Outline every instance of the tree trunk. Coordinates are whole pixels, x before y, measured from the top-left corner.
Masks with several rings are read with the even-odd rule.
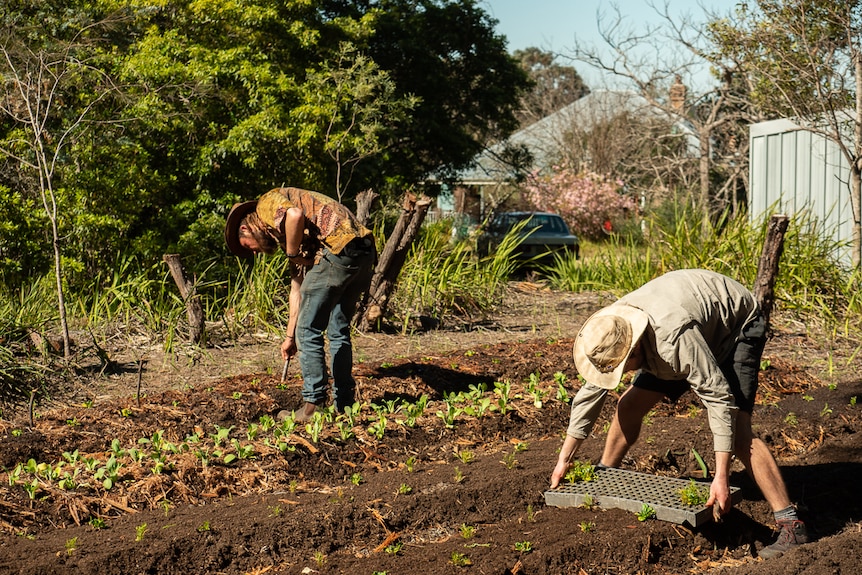
[[[783,249],[784,237],[789,221],[788,215],[779,214],[772,216],[768,224],[767,234],[764,243],[759,263],[753,292],[768,326],[774,303],[774,286],[778,271],[779,262]]]
[[[190,330],[189,333],[189,341],[203,346],[205,336],[205,317],[199,297],[196,293],[196,289],[193,283],[189,281],[186,274],[178,254],[164,254],[163,259],[167,265],[185,303]]]
[[[411,194],[406,194],[398,221],[381,254],[374,272],[369,290],[354,319],[360,331],[368,331],[384,313],[398,276],[406,260],[407,254],[420,229],[431,203],[430,198],[417,198]]]

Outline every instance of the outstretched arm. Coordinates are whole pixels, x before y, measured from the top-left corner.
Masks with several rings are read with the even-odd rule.
[[[558,461],[553,471],[551,478],[551,489],[556,488],[567,472],[571,464],[572,459],[578,450],[583,440],[567,435],[559,454]]]

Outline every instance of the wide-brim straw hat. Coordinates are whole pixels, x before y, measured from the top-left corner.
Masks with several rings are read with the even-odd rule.
[[[625,365],[634,347],[641,337],[649,322],[649,317],[643,310],[624,304],[613,304],[598,311],[585,322],[575,339],[573,355],[578,372],[587,382],[605,389],[614,389],[619,383],[625,370]]]
[[[230,251],[236,255],[245,258],[249,258],[254,256],[254,252],[241,245],[239,237],[239,227],[244,217],[256,209],[257,205],[257,200],[248,201],[234,204],[227,217],[224,234],[226,243]]]

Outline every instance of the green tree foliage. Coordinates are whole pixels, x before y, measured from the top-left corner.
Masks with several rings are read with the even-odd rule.
[[[495,23],[473,0],[378,1],[236,0],[23,0],[4,3],[3,35],[30,49],[70,37],[87,38],[91,69],[114,81],[110,91],[80,75],[73,89],[63,94],[61,110],[66,114],[96,97],[87,129],[58,156],[55,168],[60,237],[74,237],[62,250],[83,282],[97,276],[122,252],[155,262],[166,251],[179,251],[191,265],[227,255],[220,235],[226,211],[234,201],[253,197],[281,183],[320,190],[349,202],[358,191],[372,187],[386,198],[434,173],[465,166],[487,141],[506,136],[517,125],[513,114],[527,79],[492,28]],[[26,175],[14,160],[0,166],[0,183],[11,191],[0,203],[15,222],[26,203],[12,198],[24,192]],[[14,244],[5,243],[3,258],[20,259]],[[8,138],[11,127],[3,117],[0,128]],[[41,263],[27,271],[44,274],[46,264]],[[45,243],[27,246],[32,253],[46,249]]]

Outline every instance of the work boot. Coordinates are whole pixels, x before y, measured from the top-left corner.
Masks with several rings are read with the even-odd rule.
[[[312,418],[317,408],[317,404],[310,402],[305,402],[303,406],[297,412],[294,419],[297,423],[302,423],[309,422]]]
[[[790,549],[797,546],[808,542],[808,536],[806,527],[804,523],[797,519],[777,520],[777,527],[779,531],[777,540],[772,544],[764,548],[759,552],[759,556],[764,559],[768,559],[780,556]]]

